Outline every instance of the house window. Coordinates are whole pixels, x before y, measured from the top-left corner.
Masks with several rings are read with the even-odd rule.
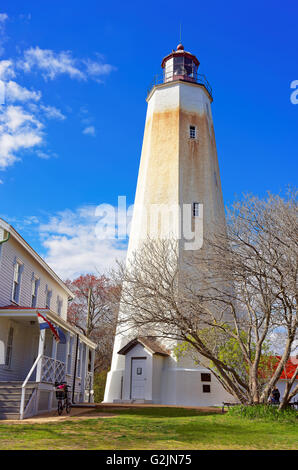
[[[46,308],[50,309],[51,300],[52,294],[52,290],[48,289],[48,286],[46,289]]]
[[[57,312],[59,316],[61,316],[62,308],[63,301],[62,300],[58,295],[57,300]]]
[[[209,393],[211,392],[211,388],[209,384],[203,384],[203,393]]]
[[[201,373],[201,381],[204,382],[211,382],[211,374],[209,373]]]
[[[194,126],[189,126],[189,137],[192,139],[196,139],[196,127]]]
[[[16,303],[20,302],[19,301],[20,293],[21,273],[22,269],[22,263],[17,261],[15,264],[14,270],[13,285],[12,296],[12,300]]]
[[[194,217],[198,217],[199,215],[199,203],[197,202],[193,202],[192,207],[192,214]]]
[[[6,367],[10,367],[11,364],[12,352],[13,337],[14,331],[13,327],[10,327],[9,331],[7,344],[5,361],[5,365]]]
[[[32,308],[36,308],[37,302],[37,297],[39,284],[39,280],[38,278],[34,276],[32,283],[32,289],[31,302],[31,306]]]
[[[71,372],[72,357],[73,345],[74,338],[73,337],[69,335],[69,343],[67,359],[67,374],[70,374]]]

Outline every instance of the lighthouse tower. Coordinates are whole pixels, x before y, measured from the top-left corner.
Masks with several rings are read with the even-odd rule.
[[[214,226],[224,224],[224,209],[211,108],[212,90],[205,76],[198,73],[199,61],[193,54],[184,50],[183,44],[179,44],[177,48],[164,58],[161,65],[163,72],[162,77],[156,79],[147,96],[147,111],[143,142],[127,258],[140,247],[148,233],[152,239],[153,221],[152,208],[167,208],[175,214],[166,230],[177,235],[180,251],[196,251],[202,248],[203,238]],[[161,343],[148,338],[127,336],[118,333],[115,338],[112,365],[107,379],[104,402],[136,402],[199,406],[217,404],[230,398],[208,370],[200,368],[188,359],[177,361],[174,355]],[[184,230],[187,225],[180,226],[188,216],[190,223],[186,235]],[[156,237],[164,235],[158,232]]]

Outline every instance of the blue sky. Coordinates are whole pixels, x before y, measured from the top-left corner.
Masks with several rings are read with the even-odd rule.
[[[101,203],[116,205],[118,195],[126,195],[128,205],[133,203],[140,157],[146,110],[146,92],[155,74],[161,73],[160,62],[179,43],[179,29],[182,24],[182,44],[200,60],[200,72],[206,75],[214,91],[213,113],[224,200],[227,205],[238,195],[249,192],[264,196],[268,190],[275,193],[296,184],[297,162],[298,105],[292,104],[290,83],[298,79],[297,54],[297,23],[298,5],[293,2],[267,1],[214,1],[183,4],[177,1],[127,2],[109,2],[65,0],[46,2],[1,1],[0,29],[0,77],[6,84],[6,101],[0,107],[0,216],[12,224],[62,277],[72,277],[81,272],[107,269],[115,257],[124,258],[125,242],[98,241],[91,233],[95,226],[94,208]]]

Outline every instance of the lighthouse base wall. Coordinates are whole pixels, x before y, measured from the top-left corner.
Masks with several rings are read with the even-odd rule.
[[[133,399],[131,395],[131,370],[120,369],[109,372],[107,378],[106,391],[103,403],[148,403],[181,406],[219,406],[224,402],[234,402],[235,400],[233,396],[226,392],[222,386],[211,373],[211,381],[205,381],[206,374],[210,374],[208,369],[169,368],[162,364],[163,358],[158,358],[157,362],[153,356],[149,370],[150,374],[147,378],[148,385],[143,398]]]

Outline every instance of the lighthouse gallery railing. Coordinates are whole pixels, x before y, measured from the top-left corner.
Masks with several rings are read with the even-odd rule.
[[[190,74],[184,73],[180,71],[179,72],[175,71],[170,71],[165,73],[155,75],[154,79],[151,84],[147,91],[147,96],[149,95],[153,87],[165,83],[171,83],[169,82],[180,80],[199,84],[204,86],[212,99],[212,88],[205,75],[194,72]]]

